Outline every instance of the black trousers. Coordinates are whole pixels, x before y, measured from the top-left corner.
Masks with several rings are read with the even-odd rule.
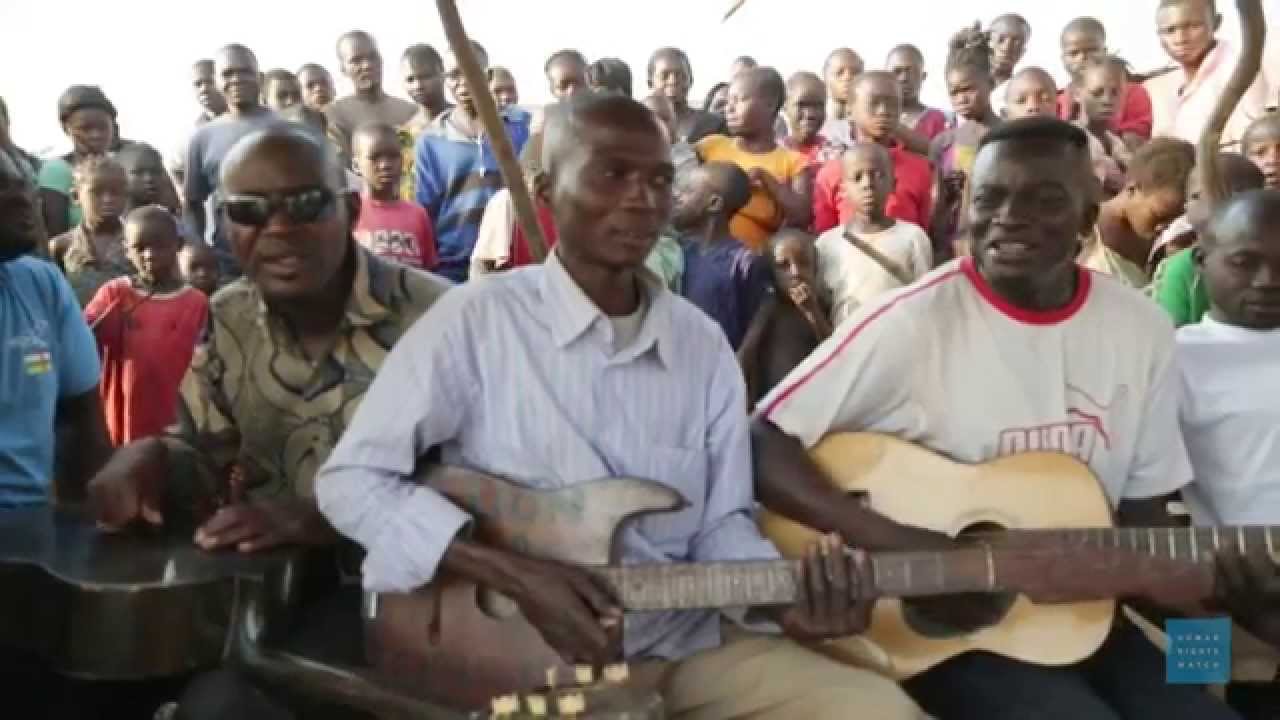
[[[928,713],[943,720],[1193,720],[1242,720],[1241,715],[1199,686],[1165,684],[1165,657],[1137,628],[1121,617],[1103,646],[1091,658],[1070,667],[1048,667],[1033,665],[989,653],[975,652],[957,656],[904,683],[904,687]]]
[[[37,720],[150,720],[157,708],[176,697],[189,680],[185,677],[125,682],[94,682],[64,677],[54,672],[39,658],[29,653],[0,647],[0,688],[4,693],[4,708],[0,716]]]

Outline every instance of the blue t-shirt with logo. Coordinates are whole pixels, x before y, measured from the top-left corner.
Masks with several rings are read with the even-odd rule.
[[[48,503],[54,463],[54,420],[58,400],[91,391],[99,383],[100,365],[94,338],[84,320],[72,290],[58,269],[47,261],[31,257],[22,257],[0,265],[0,508]]]

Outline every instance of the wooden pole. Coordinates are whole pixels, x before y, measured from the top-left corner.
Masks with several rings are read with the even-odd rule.
[[[462,22],[454,0],[437,0],[437,8],[450,46],[460,66],[484,128],[485,133],[497,159],[505,184],[510,193],[517,218],[527,240],[530,252],[538,262],[543,262],[547,253],[547,244],[538,221],[536,210],[516,154],[497,109],[496,101],[489,89],[487,76],[477,59]]]
[[[1230,194],[1218,161],[1224,129],[1236,107],[1257,77],[1260,72],[1266,34],[1266,24],[1261,0],[1236,0],[1242,31],[1242,48],[1238,62],[1227,84],[1222,91],[1201,136],[1197,151],[1197,172],[1200,178],[1202,194],[1208,200],[1210,209],[1221,205]]]

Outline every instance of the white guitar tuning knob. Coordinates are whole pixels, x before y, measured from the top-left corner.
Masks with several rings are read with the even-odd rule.
[[[507,717],[516,713],[519,709],[519,700],[517,696],[513,695],[505,695],[491,699],[491,708],[495,717]]]
[[[558,698],[557,709],[560,715],[567,716],[579,715],[585,712],[586,706],[585,698],[582,693],[576,692],[563,694]]]
[[[576,680],[577,684],[585,686],[593,683],[594,679],[594,668],[590,665],[577,665],[575,668]]]
[[[528,711],[533,717],[546,717],[548,712],[548,705],[546,697],[534,694],[536,695],[530,695],[525,698],[525,704]]]
[[[611,684],[621,684],[626,682],[629,678],[629,666],[625,663],[618,663],[605,666],[603,673],[605,682]]]

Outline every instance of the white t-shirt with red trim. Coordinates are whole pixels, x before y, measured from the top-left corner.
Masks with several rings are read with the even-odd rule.
[[[1062,451],[1090,465],[1114,506],[1122,498],[1145,498],[1171,493],[1190,482],[1192,475],[1178,421],[1178,380],[1174,364],[1174,331],[1169,319],[1145,297],[1107,277],[1080,268],[1077,294],[1064,309],[1040,313],[1015,307],[997,295],[977,271],[969,257],[947,263],[917,282],[863,306],[761,402],[759,413],[810,448],[829,433],[862,431],[894,435],[965,463],[978,463],[1025,451]]]

